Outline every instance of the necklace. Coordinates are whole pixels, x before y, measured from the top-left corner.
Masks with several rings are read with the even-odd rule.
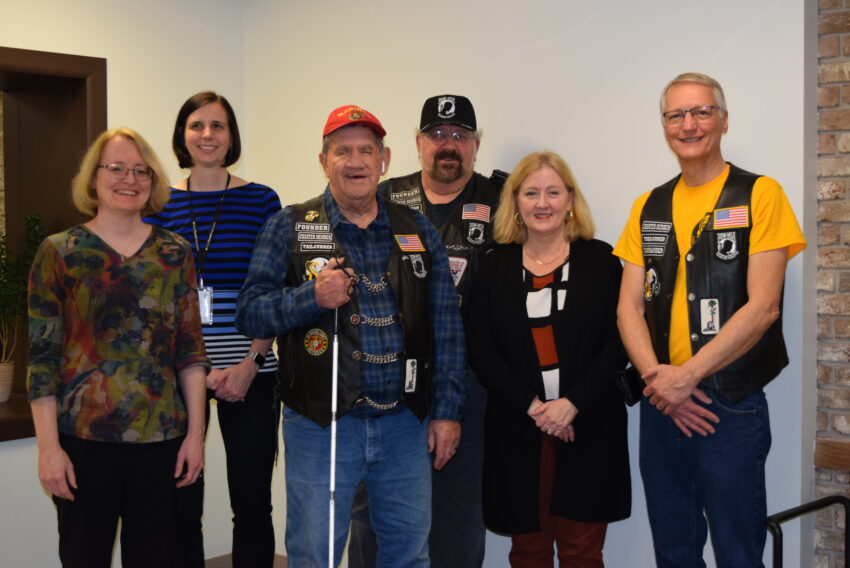
[[[523,253],[530,259],[535,262],[539,265],[547,265],[561,258],[567,250],[569,243],[565,241],[564,246],[560,252],[554,257],[550,260],[546,261],[543,261],[533,256],[523,247]]]

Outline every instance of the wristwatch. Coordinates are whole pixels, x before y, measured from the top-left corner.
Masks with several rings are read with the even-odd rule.
[[[250,359],[257,364],[259,368],[262,368],[266,360],[266,357],[258,352],[254,351],[249,351],[246,357]]]

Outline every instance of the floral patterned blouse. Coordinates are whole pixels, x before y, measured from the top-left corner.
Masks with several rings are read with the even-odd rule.
[[[189,244],[177,235],[156,226],[136,254],[124,258],[88,229],[81,225],[48,237],[39,247],[29,278],[29,354],[27,382],[29,400],[51,395],[57,398],[59,432],[85,439],[109,442],[156,442],[185,435],[187,428],[187,414],[178,386],[178,371],[192,365],[210,366],[203,347],[196,283],[195,269]]]

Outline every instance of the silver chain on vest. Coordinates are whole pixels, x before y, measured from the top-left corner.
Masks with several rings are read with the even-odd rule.
[[[380,282],[376,283],[372,282],[368,276],[364,274],[360,274],[358,277],[359,281],[362,282],[365,287],[370,293],[374,295],[378,294],[384,290],[388,284],[385,276],[381,276]]]
[[[379,410],[388,410],[392,409],[398,405],[399,401],[395,401],[390,403],[378,403],[372,400],[368,396],[362,395],[355,403],[355,405],[362,402],[370,406]]]
[[[376,327],[385,327],[389,326],[393,324],[397,321],[397,317],[395,314],[383,317],[373,317],[360,314],[359,317],[359,322],[362,324],[371,326]]]
[[[361,352],[361,360],[369,363],[378,364],[387,364],[395,362],[399,360],[400,353],[396,352],[379,355],[369,354],[370,353]]]

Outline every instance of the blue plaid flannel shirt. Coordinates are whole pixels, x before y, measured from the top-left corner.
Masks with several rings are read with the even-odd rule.
[[[236,324],[240,332],[250,337],[270,337],[282,335],[292,328],[309,325],[326,310],[316,303],[313,279],[295,287],[286,287],[285,281],[292,245],[293,222],[291,207],[287,207],[268,220],[258,236],[246,280],[238,298]],[[432,381],[434,392],[430,415],[432,419],[460,420],[467,391],[465,340],[457,295],[450,272],[446,252],[432,223],[422,214],[414,212],[421,236],[432,255],[430,290],[430,311],[435,337],[435,361]],[[394,240],[390,230],[388,217],[381,198],[377,197],[379,209],[376,219],[364,230],[344,218],[327,187],[322,197],[333,232],[347,253],[346,266],[376,282],[384,275]],[[389,364],[360,363],[363,394],[375,401],[383,403],[398,400],[403,387],[404,369],[402,360]],[[400,323],[385,327],[361,326],[360,331],[360,350],[366,353],[378,354],[403,351],[403,337]],[[360,282],[358,297],[360,312],[368,316],[381,317],[397,313],[394,294],[389,286],[381,293],[372,295]]]

